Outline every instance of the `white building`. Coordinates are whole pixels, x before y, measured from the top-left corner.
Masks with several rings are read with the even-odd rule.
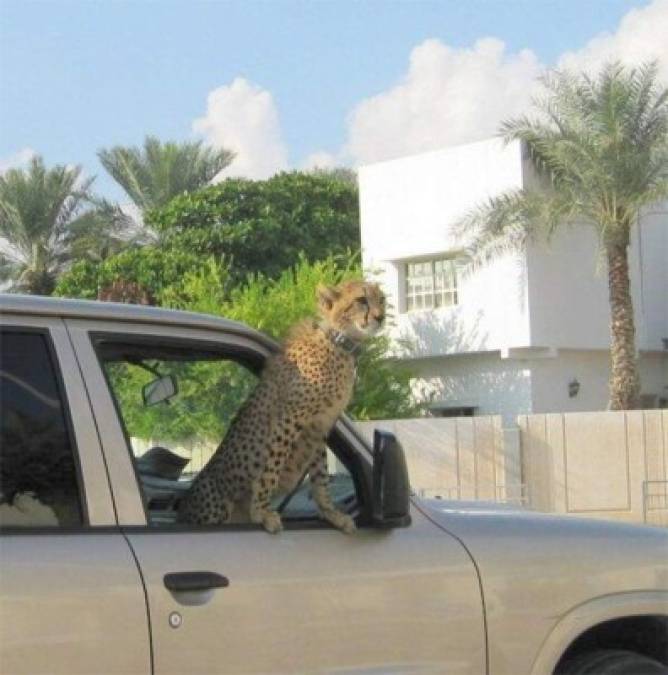
[[[595,232],[583,227],[562,230],[549,246],[531,244],[524,253],[502,257],[470,275],[461,274],[456,260],[459,249],[450,229],[454,221],[484,199],[508,189],[526,187],[536,177],[519,141],[505,146],[495,139],[361,167],[359,172],[363,261],[365,268],[377,273],[394,309],[393,339],[407,338],[409,345],[396,344],[399,355],[410,363],[417,376],[415,386],[417,394],[430,397],[435,414],[503,414],[508,423],[521,413],[601,410],[607,407],[609,371],[609,307],[606,268],[598,256]],[[644,216],[641,229],[634,233],[629,257],[644,407],[668,406],[668,208],[660,207]]]

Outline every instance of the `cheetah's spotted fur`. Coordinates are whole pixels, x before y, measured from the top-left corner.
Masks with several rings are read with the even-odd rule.
[[[342,531],[351,532],[356,528],[352,518],[336,508],[328,492],[328,473],[325,440],[335,422],[350,400],[355,376],[355,359],[351,352],[341,347],[332,337],[345,338],[347,343],[358,344],[381,328],[385,314],[384,297],[377,284],[354,281],[331,288],[318,288],[321,322],[306,321],[295,327],[278,354],[270,359],[254,391],[238,412],[225,438],[207,465],[199,474],[179,507],[179,518],[183,523],[214,524],[228,522],[236,509],[244,510],[252,522],[262,524],[268,532],[278,532],[282,527],[280,515],[270,507],[272,497],[279,492],[289,493],[308,470],[314,500],[324,518]]]

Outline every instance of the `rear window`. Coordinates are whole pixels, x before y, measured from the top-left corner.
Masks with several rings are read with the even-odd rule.
[[[48,336],[44,333],[30,332],[2,331],[0,338],[0,527],[68,527],[81,525],[83,521],[73,443],[67,422],[66,410]]]

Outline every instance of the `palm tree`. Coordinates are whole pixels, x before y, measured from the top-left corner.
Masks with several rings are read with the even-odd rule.
[[[542,77],[546,95],[533,103],[540,113],[536,118],[523,117],[503,123],[500,133],[506,141],[519,140],[525,145],[543,181],[543,188],[511,191],[489,200],[464,217],[457,226],[460,234],[468,238],[473,260],[483,261],[504,251],[523,247],[529,238],[549,237],[565,223],[575,227],[593,227],[597,233],[601,253],[607,269],[611,315],[611,347],[610,410],[630,409],[638,405],[640,386],[636,359],[634,315],[630,291],[628,253],[631,230],[639,224],[639,216],[643,208],[668,197],[668,89],[657,82],[657,63],[630,69],[614,62],[603,67],[597,78],[557,70]]]
[[[81,180],[81,167],[56,166],[47,170],[41,157],[35,156],[25,170],[16,168],[10,169],[0,176],[0,283],[8,284],[11,289],[33,294],[48,295],[53,291],[58,274],[78,257],[94,257],[114,240],[119,241],[118,233],[121,228],[122,215],[113,206],[96,203],[89,190],[94,178]]]
[[[225,149],[216,150],[202,145],[201,141],[179,143],[171,142],[161,143],[157,138],[149,136],[145,139],[143,148],[116,146],[110,149],[103,149],[98,152],[98,157],[103,166],[142,213],[152,208],[164,206],[174,197],[186,191],[193,191],[207,184],[224,168],[233,160],[235,154]]]

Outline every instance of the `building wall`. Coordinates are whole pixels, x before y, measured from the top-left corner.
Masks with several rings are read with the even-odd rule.
[[[469,354],[412,361],[410,365],[416,375],[414,382],[414,393],[419,400],[430,400],[433,407],[476,407],[475,415],[500,414],[506,425],[512,425],[516,415],[520,413],[528,413],[532,411],[531,370],[527,364],[517,360],[501,359],[500,353],[489,353]]]
[[[636,315],[640,314],[639,329],[639,349],[660,350],[665,349],[663,338],[668,339],[668,201],[649,210],[642,220],[642,227],[639,233],[640,246],[636,245],[637,237],[632,246],[640,252],[636,260],[643,273],[636,271],[633,281],[637,290],[634,299]]]
[[[453,407],[475,406],[478,414],[502,414],[506,422],[519,413],[600,410],[608,405],[610,315],[605,261],[600,257],[595,231],[582,225],[563,229],[548,243],[531,243],[525,253],[502,256],[458,281],[459,304],[453,307],[406,313],[404,305],[405,265],[406,261],[456,252],[458,244],[450,229],[456,220],[483,200],[505,190],[537,185],[538,180],[519,143],[504,146],[497,140],[490,140],[363,167],[359,171],[363,265],[383,284],[390,304],[389,334],[395,341],[395,355],[410,360],[418,375],[415,384],[416,392]],[[632,238],[629,260],[643,393],[668,397],[668,352],[663,345],[668,336],[668,203],[647,211]],[[581,384],[577,397],[568,396],[568,383],[575,378]]]
[[[530,244],[527,255],[527,273],[530,337],[531,345],[564,349],[610,349],[610,312],[606,263],[599,250],[597,237],[592,227],[580,226],[562,229],[549,243]],[[636,326],[638,350],[663,350],[662,337],[668,337],[668,211],[659,209],[641,219],[641,228],[634,231],[629,249],[629,267],[632,299]]]
[[[557,358],[536,359],[531,365],[532,401],[532,412],[539,413],[589,411],[606,410],[609,399],[610,356],[607,350],[591,351],[569,350],[559,350]],[[655,395],[657,400],[668,395],[668,381],[665,377],[666,369],[668,365],[668,353],[641,353],[638,362],[643,395]],[[568,393],[568,383],[575,379],[581,384],[577,396],[571,398]]]
[[[365,263],[414,257],[451,250],[457,244],[449,232],[449,226],[481,200],[503,191],[522,187],[522,164],[520,143],[514,142],[505,147],[498,139],[494,139],[360,167],[359,174],[363,256]]]
[[[410,363],[415,374],[414,391],[418,399],[431,401],[432,407],[474,407],[476,415],[500,414],[505,425],[513,425],[516,414],[591,411],[606,410],[609,398],[609,353],[605,350],[560,350],[552,355],[503,358],[499,352],[460,355],[416,360]],[[668,353],[646,353],[639,356],[639,366],[643,395],[655,395],[655,406],[659,398],[668,398]],[[574,380],[579,383],[579,391],[573,398],[569,394],[569,383]]]
[[[500,191],[522,187],[522,158],[519,142],[504,147],[497,139],[362,167],[359,172],[363,263],[366,270],[383,284],[394,319],[393,337],[411,340],[415,356],[426,357],[433,355],[492,350],[529,345],[529,333],[525,255],[509,255],[497,260],[461,282],[459,288],[460,302],[458,306],[434,311],[404,313],[403,305],[404,269],[406,260],[452,252],[460,245],[452,235],[450,225],[477,203]]]
[[[459,304],[451,307],[405,313],[398,310],[393,300],[391,337],[404,343],[399,351],[402,355],[420,358],[441,355],[497,351],[514,347],[528,346],[530,342],[526,270],[523,256],[508,255],[491,263],[480,271],[460,279],[458,288]],[[402,280],[402,271],[397,266],[390,278]],[[390,285],[386,276],[385,289]]]

